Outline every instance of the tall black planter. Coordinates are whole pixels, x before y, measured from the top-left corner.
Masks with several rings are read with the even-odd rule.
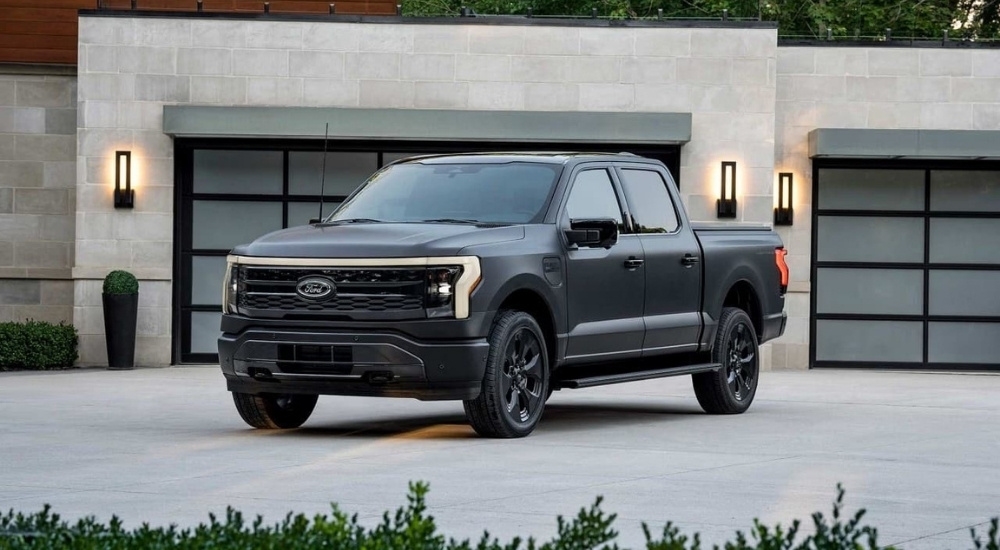
[[[137,318],[138,294],[103,294],[103,304],[105,331],[109,369],[118,370],[130,369],[134,368],[135,345]]]

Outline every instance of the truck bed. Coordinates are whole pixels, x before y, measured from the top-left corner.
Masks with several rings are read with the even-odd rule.
[[[721,310],[726,297],[724,293],[734,282],[741,281],[756,282],[760,311],[748,313],[763,316],[763,312],[781,312],[783,296],[777,290],[780,286],[779,275],[775,267],[775,250],[783,246],[779,236],[773,230],[769,224],[743,223],[698,222],[691,225],[698,238],[703,253],[703,310],[709,314],[713,321]],[[760,336],[765,340],[777,335],[766,329]],[[767,319],[758,318],[764,325]]]

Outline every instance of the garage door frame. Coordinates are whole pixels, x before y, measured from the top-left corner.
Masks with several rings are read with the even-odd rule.
[[[220,306],[192,304],[191,260],[193,256],[224,256],[229,252],[221,249],[207,250],[193,248],[193,200],[218,200],[284,202],[318,202],[319,194],[289,196],[288,156],[290,152],[322,152],[324,141],[312,139],[288,139],[190,138],[177,137],[174,141],[174,177],[175,183],[174,204],[173,287],[171,364],[197,364],[218,362],[217,354],[191,352],[192,332],[190,314],[196,312],[220,312]],[[383,166],[383,153],[452,153],[470,151],[551,151],[611,152],[626,151],[663,161],[680,186],[680,158],[681,144],[620,143],[610,144],[570,142],[547,143],[387,140],[331,140],[328,146],[329,152],[378,152],[378,166]],[[279,195],[257,196],[247,194],[203,195],[195,194],[193,188],[193,151],[205,149],[223,150],[283,151],[284,155],[283,193]],[[324,200],[338,203],[346,197],[327,193]],[[283,206],[283,224],[287,226],[288,208]]]

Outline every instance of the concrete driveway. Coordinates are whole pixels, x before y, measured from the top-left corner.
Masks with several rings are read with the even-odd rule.
[[[848,371],[766,372],[752,410],[743,416],[711,417],[701,413],[686,377],[556,393],[537,432],[526,440],[479,440],[465,423],[460,403],[324,397],[304,429],[274,434],[248,429],[239,419],[216,366],[112,372],[100,370],[0,374],[0,508],[30,511],[50,502],[63,516],[118,514],[131,526],[141,522],[193,524],[230,505],[275,521],[288,511],[323,512],[333,500],[371,524],[385,510],[403,504],[408,480],[430,481],[429,507],[448,536],[477,538],[485,528],[502,538],[529,534],[545,538],[554,534],[556,514],[571,515],[603,494],[606,510],[619,513],[620,541],[628,548],[642,545],[641,520],[658,530],[671,519],[687,532],[700,531],[706,543],[720,542],[758,517],[767,522],[787,522],[830,507],[837,481],[846,484],[849,509],[866,506],[883,539],[907,549],[971,547],[967,529],[1000,514],[1000,376]]]

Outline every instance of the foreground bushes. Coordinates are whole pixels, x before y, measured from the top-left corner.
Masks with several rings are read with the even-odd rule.
[[[66,368],[72,366],[78,356],[77,351],[78,338],[76,330],[73,326],[60,323],[56,325],[46,322],[29,321],[22,323],[0,323],[0,370],[23,369],[41,370],[46,369]]]
[[[557,517],[558,535],[550,541],[540,544],[532,539],[516,539],[503,543],[485,533],[477,543],[448,539],[438,531],[434,519],[426,513],[426,484],[411,484],[407,504],[391,516],[387,512],[376,527],[367,529],[333,505],[331,515],[318,514],[312,518],[290,514],[280,523],[265,526],[260,517],[248,524],[240,512],[228,509],[223,521],[210,514],[210,522],[191,529],[144,526],[127,531],[116,517],[106,525],[88,517],[72,524],[62,520],[47,507],[40,512],[27,515],[11,511],[0,517],[0,549],[106,549],[110,550],[180,548],[185,549],[344,549],[369,550],[411,549],[430,550],[551,550],[616,549],[617,532],[612,528],[616,515],[602,512],[600,498],[588,509],[582,509],[572,521]],[[748,536],[738,531],[733,541],[725,543],[723,550],[873,550],[879,548],[876,528],[861,524],[864,509],[845,520],[841,517],[844,492],[840,488],[830,520],[820,512],[811,516],[816,533],[800,536],[798,520],[789,528],[765,526],[756,521]],[[644,523],[647,550],[697,550],[701,548],[698,534],[690,537],[681,534],[675,525],[668,523],[656,538]],[[972,545],[978,550],[1000,550],[998,539],[998,521],[994,518],[985,542],[972,531]]]

